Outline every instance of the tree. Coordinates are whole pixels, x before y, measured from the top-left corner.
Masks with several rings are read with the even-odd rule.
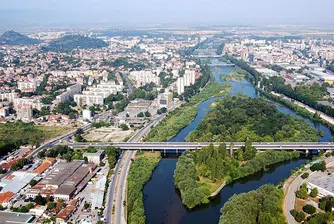
[[[324,172],[326,169],[326,163],[325,161],[321,161],[321,162],[316,163],[311,166],[310,169],[312,172],[316,171],[320,171]]]
[[[303,212],[299,212],[295,218],[296,221],[298,222],[302,222],[305,218],[305,214]]]
[[[152,114],[148,112],[150,111],[147,111],[143,114],[145,114],[145,117],[150,117],[151,115]]]
[[[137,117],[144,117],[144,114],[145,113],[141,112],[137,114]]]
[[[311,214],[314,214],[316,212],[316,208],[314,206],[307,204],[308,205],[304,205],[303,208],[302,208],[305,213],[313,215]]]
[[[45,205],[46,201],[45,198],[43,198],[39,193],[35,198],[35,203],[38,205]]]
[[[47,208],[48,210],[52,210],[52,209],[56,208],[56,203],[52,202],[51,202],[47,204]]]
[[[301,177],[304,179],[308,178],[309,174],[310,173],[304,172],[306,173],[303,173]]]
[[[314,198],[317,197],[318,193],[318,189],[317,188],[313,188],[310,193],[310,196]]]
[[[35,186],[37,183],[38,182],[34,179],[32,179],[29,183],[30,186]]]
[[[129,130],[129,127],[125,124],[121,124],[120,127],[123,131]]]
[[[84,209],[88,209],[90,206],[90,204],[85,201],[84,205]]]
[[[296,197],[303,199],[307,199],[308,195],[307,189],[303,188],[302,188],[296,192]]]

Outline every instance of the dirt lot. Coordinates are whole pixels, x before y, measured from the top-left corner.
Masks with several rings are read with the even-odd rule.
[[[123,141],[127,136],[131,135],[134,131],[132,130],[122,131],[122,129],[113,127],[100,127],[102,128],[94,129],[93,129],[83,136],[87,141],[94,141],[107,142],[105,141],[119,142]]]

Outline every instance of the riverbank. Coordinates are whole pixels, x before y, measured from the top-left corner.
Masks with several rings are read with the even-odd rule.
[[[163,142],[167,141],[177,135],[179,132],[193,121],[198,113],[196,108],[198,107],[200,103],[208,99],[215,97],[221,96],[228,93],[230,90],[230,85],[223,83],[219,83],[211,80],[199,93],[190,98],[189,102],[186,103],[177,108],[173,111],[168,114],[159,124],[152,129],[144,141],[153,142]]]
[[[128,218],[127,220],[129,224],[145,224],[145,218],[146,220],[145,214],[143,198],[142,190],[144,186],[151,177],[153,171],[161,159],[160,153],[156,152],[137,152],[133,162],[132,162],[128,176],[127,185],[127,205],[128,215],[127,213]]]
[[[209,146],[200,151],[190,152],[188,151],[184,153],[179,157],[174,174],[174,184],[181,194],[182,202],[187,208],[191,209],[200,204],[205,204],[210,202],[209,199],[212,195],[218,194],[222,188],[236,180],[249,176],[267,168],[265,167],[285,161],[294,159],[300,156],[299,152],[274,151],[270,151],[254,154],[253,157],[246,160],[241,160],[228,156],[226,147],[224,144],[218,147]],[[250,148],[245,151],[242,156],[246,158],[250,154],[256,153]],[[235,156],[240,158],[240,154]]]
[[[221,80],[226,81],[235,81],[239,82],[243,80],[247,75],[248,73],[244,70],[238,67],[235,67],[235,68],[231,70],[228,74],[221,74],[220,76]]]
[[[283,192],[272,185],[263,185],[259,189],[246,193],[235,195],[228,200],[225,204],[221,210],[221,214],[219,224],[249,223],[285,223],[284,217],[282,213],[280,205],[283,199]]]

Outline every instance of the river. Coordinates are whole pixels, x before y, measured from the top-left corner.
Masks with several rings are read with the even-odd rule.
[[[173,176],[177,161],[176,156],[172,157],[169,156],[162,159],[153,173],[151,180],[145,186],[143,190],[146,219],[146,224],[199,224],[203,223],[210,224],[217,224],[220,216],[220,210],[224,204],[232,195],[250,191],[256,189],[264,184],[276,184],[289,176],[290,171],[306,162],[306,159],[299,159],[278,164],[271,166],[267,171],[258,173],[240,180],[238,180],[229,185],[225,186],[221,192],[208,204],[199,206],[191,210],[186,209],[182,204],[180,194],[175,188],[173,182]],[[210,104],[221,97],[216,97],[207,100],[201,103],[198,108],[198,113],[194,121],[182,130],[173,138],[169,141],[179,142],[184,141],[184,139],[190,132],[194,130],[210,109]],[[306,118],[301,117],[291,110],[282,105],[272,102],[268,102],[274,105],[282,113],[303,119],[310,125],[315,128],[324,132],[324,136],[319,136],[319,141],[331,141],[331,131],[325,126],[321,124],[317,124]],[[232,86],[230,94],[233,95],[241,93],[250,97],[255,98],[260,97],[252,84],[245,79],[240,82],[234,81],[228,81]],[[223,82],[220,78],[220,74],[226,74],[233,68],[229,67],[211,67],[211,70],[217,82]]]

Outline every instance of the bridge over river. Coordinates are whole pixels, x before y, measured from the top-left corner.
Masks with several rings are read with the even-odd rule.
[[[121,148],[123,150],[144,150],[153,151],[176,150],[199,150],[211,144],[215,146],[219,146],[222,142],[96,142],[94,143],[69,143],[69,146],[76,148],[83,148],[91,146],[98,147],[102,147],[113,146]],[[334,143],[330,142],[253,142],[252,145],[254,147],[258,150],[301,150],[305,151],[310,150],[334,150]],[[226,143],[227,148],[236,150],[246,144],[243,142]]]

